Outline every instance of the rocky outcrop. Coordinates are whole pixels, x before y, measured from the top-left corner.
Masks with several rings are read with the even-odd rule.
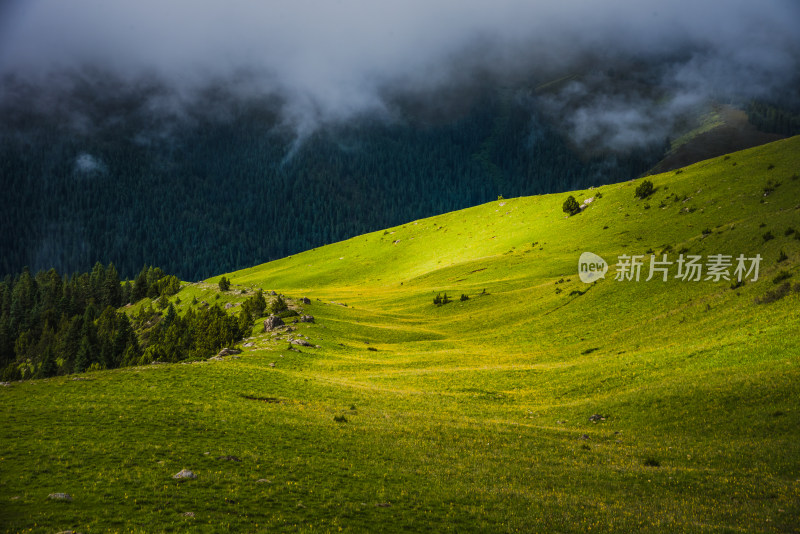
[[[284,321],[281,318],[274,315],[270,315],[264,322],[264,332],[269,332],[274,330],[280,327],[285,325]]]

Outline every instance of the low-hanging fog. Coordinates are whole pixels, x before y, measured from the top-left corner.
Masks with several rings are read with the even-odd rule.
[[[783,97],[795,89],[800,65],[800,5],[793,1],[679,0],[672,2],[643,2],[639,0],[564,0],[556,3],[525,0],[470,1],[460,0],[412,0],[376,2],[361,0],[268,2],[192,0],[117,2],[102,0],[13,0],[0,7],[0,74],[6,89],[2,98],[17,105],[59,107],[76,78],[68,73],[106,72],[134,85],[144,78],[157,79],[169,89],[152,93],[146,107],[154,113],[180,118],[211,83],[226,87],[228,93],[241,98],[279,97],[280,118],[301,139],[322,125],[367,116],[397,120],[391,95],[435,95],[446,100],[449,90],[481,81],[533,88],[556,79],[565,79],[540,95],[538,104],[558,122],[577,144],[600,143],[609,148],[623,149],[665,138],[681,113],[707,100]],[[11,88],[25,86],[25,100]]]

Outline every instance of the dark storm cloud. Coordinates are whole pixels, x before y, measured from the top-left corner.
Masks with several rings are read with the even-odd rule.
[[[30,0],[8,3],[0,13],[0,72],[41,85],[54,83],[48,74],[95,65],[129,81],[152,74],[166,81],[171,90],[148,103],[154,113],[179,114],[211,81],[230,81],[227,90],[239,96],[281,95],[283,119],[302,137],[321,125],[367,114],[391,118],[392,108],[385,95],[390,92],[428,94],[469,81],[475,73],[503,82],[524,79],[538,84],[569,73],[582,75],[541,97],[547,111],[560,118],[577,143],[599,142],[622,149],[665,134],[678,115],[710,96],[735,94],[754,98],[790,88],[798,67],[800,9],[794,1],[702,0],[666,2],[565,0],[555,3],[520,1],[411,0],[378,2],[361,0],[269,2],[184,0],[111,2],[107,0]],[[620,86],[608,68],[635,70],[642,64],[648,65],[643,85]]]

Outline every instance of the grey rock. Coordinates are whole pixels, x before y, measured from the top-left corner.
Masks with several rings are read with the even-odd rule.
[[[308,297],[303,297],[301,300],[303,304],[311,304],[311,299],[307,298]]]
[[[193,473],[193,472],[189,470],[184,469],[179,472],[175,474],[172,478],[177,479],[196,479],[197,475]]]
[[[270,315],[264,322],[264,332],[271,331],[285,324],[281,318],[274,315]]]
[[[300,322],[307,323],[314,323],[315,321],[314,317],[310,315],[302,315],[300,319]]]
[[[232,348],[223,348],[217,355],[217,357],[221,357],[231,355],[239,354],[242,352],[240,349]]]
[[[60,493],[52,493],[48,495],[48,499],[62,501],[72,501],[73,499],[71,495],[66,493],[62,493],[58,492]]]

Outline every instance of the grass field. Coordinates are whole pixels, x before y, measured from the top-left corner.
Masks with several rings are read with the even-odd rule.
[[[580,201],[595,197],[580,214],[567,218],[560,208],[568,194],[509,199],[409,223],[227,275],[233,290],[217,297],[216,278],[185,287],[178,296],[183,310],[196,298],[211,303],[239,302],[256,287],[312,301],[302,307],[316,322],[296,324],[294,333],[265,334],[258,324],[241,355],[214,361],[130,368],[0,386],[0,523],[6,532],[175,532],[350,531],[391,532],[796,532],[800,527],[800,291],[800,142],[798,136],[649,178],[657,189],[644,201],[633,196],[639,180],[570,193]],[[733,288],[733,281],[685,281],[673,278],[647,280],[650,253],[676,261],[679,255],[761,255],[759,279]],[[588,285],[578,279],[578,257],[587,250],[602,256],[611,266],[605,278]],[[646,255],[641,281],[615,280],[615,265],[620,255]],[[319,346],[288,350],[288,337],[300,335]],[[789,282],[789,292],[773,302],[756,303]],[[446,292],[455,301],[434,307],[433,297]],[[197,479],[172,479],[183,468],[195,472]],[[47,499],[55,491],[71,494],[70,502]]]

